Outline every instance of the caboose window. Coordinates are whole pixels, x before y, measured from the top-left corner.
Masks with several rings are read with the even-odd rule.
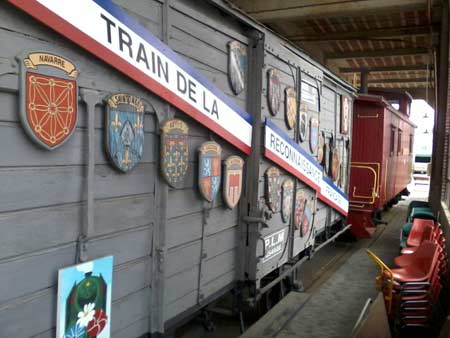
[[[400,129],[398,129],[398,133],[397,146],[397,155],[401,155],[402,153],[402,130]]]
[[[410,134],[409,137],[409,154],[412,154],[413,152],[413,134]]]
[[[391,127],[390,140],[390,156],[392,156],[394,155],[395,147],[395,127]]]

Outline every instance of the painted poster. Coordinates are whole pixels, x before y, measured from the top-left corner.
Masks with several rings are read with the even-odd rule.
[[[177,119],[172,119],[165,122],[162,127],[161,140],[161,173],[167,183],[174,188],[176,188],[180,186],[184,179],[188,169],[189,157],[189,146],[188,137],[189,127],[184,121]]]
[[[279,76],[279,72],[275,69],[272,68],[268,70],[268,97],[269,109],[272,115],[274,116],[278,114],[281,102],[281,84]]]
[[[341,106],[340,127],[340,132],[345,135],[348,134],[349,128],[349,123],[350,105],[349,98],[346,96],[341,96]]]
[[[200,191],[202,195],[207,201],[212,202],[216,197],[220,187],[221,177],[221,153],[222,149],[218,143],[211,141],[203,143],[200,147],[199,152],[199,180],[198,182]]]
[[[32,140],[44,149],[51,150],[55,149],[67,141],[75,130],[77,119],[78,90],[77,81],[78,72],[73,62],[63,56],[45,52],[33,52],[19,58],[20,66],[20,120],[25,130]]]
[[[142,157],[144,144],[144,104],[140,98],[128,94],[118,93],[109,96],[105,99],[106,105],[106,129],[106,149],[109,157],[115,168],[124,173],[131,171],[140,161]]]
[[[113,273],[113,255],[112,255],[59,270],[58,276],[57,325],[57,338],[110,338],[112,279]]]
[[[224,200],[227,206],[231,209],[235,207],[239,201],[241,195],[242,189],[243,171],[244,161],[241,157],[237,156],[231,156],[226,159],[224,166],[224,179],[223,188]]]
[[[295,88],[289,87],[285,89],[285,116],[287,127],[290,129],[294,128],[296,122],[297,114],[297,97]]]
[[[280,177],[280,172],[278,168],[274,167],[271,167],[266,170],[265,174],[266,182],[266,200],[268,206],[272,212],[278,212],[280,205],[281,186]]]
[[[228,44],[229,51],[228,60],[228,74],[231,87],[234,93],[238,95],[244,90],[246,81],[247,65],[247,47],[243,44],[237,41],[233,41]]]
[[[298,130],[299,134],[299,138],[301,142],[304,142],[306,138],[307,128],[307,122],[308,116],[307,111],[308,109],[306,104],[302,103],[300,106],[300,108],[299,115],[300,113],[299,120],[299,128]]]
[[[287,179],[283,182],[282,187],[282,205],[281,214],[283,222],[289,222],[290,218],[291,218],[293,199],[294,182],[290,179]]]

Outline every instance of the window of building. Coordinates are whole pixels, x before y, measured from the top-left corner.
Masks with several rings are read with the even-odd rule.
[[[398,133],[397,146],[397,155],[401,155],[402,153],[402,130],[400,129],[398,129]]]

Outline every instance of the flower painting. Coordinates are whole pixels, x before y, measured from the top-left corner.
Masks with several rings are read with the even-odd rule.
[[[57,326],[57,338],[110,338],[111,305],[111,295],[113,264],[113,256],[108,256],[102,258],[59,270],[58,283]]]

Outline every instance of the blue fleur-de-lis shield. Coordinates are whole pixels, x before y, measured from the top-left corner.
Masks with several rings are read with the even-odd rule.
[[[207,201],[212,202],[216,197],[220,187],[221,177],[221,149],[220,145],[213,141],[209,141],[204,143],[200,146],[199,153],[199,188],[202,195]]]
[[[144,103],[137,97],[127,94],[118,93],[109,96],[106,100],[106,146],[107,152],[114,166],[122,172],[126,173],[132,170],[140,161],[142,157],[144,144]]]
[[[163,124],[161,138],[161,174],[169,185],[175,188],[179,187],[183,182],[188,169],[189,157],[189,150],[188,137],[189,127],[184,121],[177,119],[170,119]]]

